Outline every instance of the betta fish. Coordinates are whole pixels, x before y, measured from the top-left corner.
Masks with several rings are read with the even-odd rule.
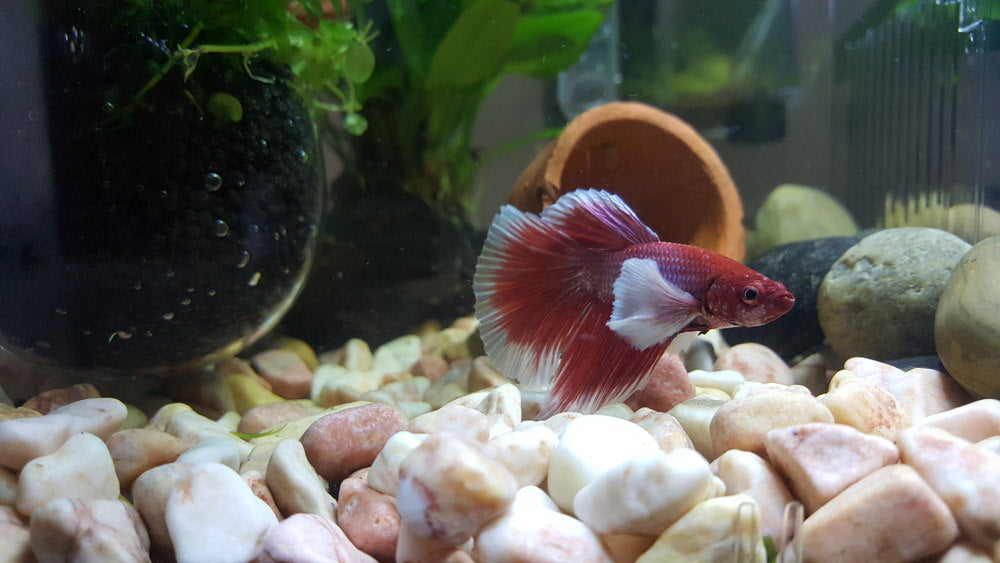
[[[618,196],[596,189],[571,191],[536,215],[505,204],[491,224],[474,276],[477,315],[487,355],[501,372],[527,387],[549,389],[539,414],[542,418],[566,410],[592,412],[608,402],[622,401],[640,387],[675,336],[682,332],[767,324],[790,310],[795,298],[783,285],[725,256],[687,244],[662,242]]]

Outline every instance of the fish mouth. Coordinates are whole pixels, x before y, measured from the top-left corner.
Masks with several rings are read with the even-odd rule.
[[[777,294],[774,301],[781,314],[788,312],[795,305],[795,299],[791,292],[786,290]]]

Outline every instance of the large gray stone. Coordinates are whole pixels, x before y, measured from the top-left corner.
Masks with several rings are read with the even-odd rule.
[[[955,235],[932,228],[908,227],[879,231],[866,237],[843,254],[834,264],[824,279],[819,291],[818,310],[820,324],[832,348],[843,357],[862,356],[879,360],[934,354],[934,316],[941,294],[959,260],[972,247]]]
[[[936,344],[941,360],[953,378],[974,394],[985,397],[1000,398],[1000,237],[990,237],[976,244],[963,258],[956,268],[942,295],[937,311],[934,329]]]

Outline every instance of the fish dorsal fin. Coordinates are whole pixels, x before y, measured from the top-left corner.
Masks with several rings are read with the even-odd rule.
[[[643,350],[671,338],[700,314],[701,305],[697,299],[662,276],[654,260],[643,258],[631,258],[624,261],[620,273],[613,286],[614,303],[611,316],[607,326],[638,349]]]
[[[660,241],[656,233],[643,224],[631,208],[618,196],[605,191],[594,189],[582,189],[570,192],[562,196],[552,205],[544,209],[541,214],[542,219],[561,231],[586,249],[616,251],[633,245]]]

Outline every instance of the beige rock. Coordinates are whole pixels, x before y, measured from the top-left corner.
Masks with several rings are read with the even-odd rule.
[[[367,371],[372,369],[374,360],[372,352],[369,346],[364,340],[353,338],[347,341],[343,348],[343,356],[339,363],[344,367],[350,370]]]
[[[57,450],[51,454],[37,458],[23,468],[19,476],[16,506],[19,512],[27,516],[54,499],[65,498],[116,500],[121,492],[109,450],[101,439],[89,433],[80,433],[71,437]]]
[[[407,335],[397,338],[378,347],[374,353],[372,371],[379,375],[401,372],[408,372],[411,366],[419,360],[422,355],[420,337],[413,335]]]
[[[725,401],[730,401],[733,397],[724,391],[710,387],[705,387],[695,386],[695,398],[704,399],[713,399]]]
[[[301,399],[309,397],[313,376],[313,372],[299,355],[288,349],[272,349],[255,354],[251,360],[258,373],[271,384],[272,391],[285,399]]]
[[[937,563],[995,563],[996,561],[991,552],[973,544],[967,542],[959,541],[952,545],[937,561]]]
[[[467,392],[466,388],[456,383],[448,382],[447,375],[434,382],[425,394],[424,401],[430,404],[433,410],[439,408],[465,396]]]
[[[432,382],[425,377],[412,377],[408,379],[384,384],[380,390],[385,392],[398,402],[407,401],[420,401]]]
[[[255,406],[244,413],[237,427],[237,431],[244,434],[254,434],[261,433],[271,428],[276,427],[291,420],[302,418],[311,414],[308,408],[297,402],[291,401],[282,401]]]
[[[36,510],[31,517],[30,530],[32,551],[39,561],[91,561],[128,563],[150,561],[149,551],[150,541],[146,528],[138,512],[130,505],[119,500],[77,499],[62,498],[54,500]]]
[[[935,494],[914,469],[906,465],[896,464],[881,468],[849,487],[806,519],[801,528],[805,560],[826,563],[866,561],[914,561],[940,552],[951,544],[958,535],[958,528],[946,504]]]
[[[521,422],[521,396],[517,387],[509,383],[505,383],[490,390],[486,397],[478,404],[477,409],[486,416],[488,424],[488,436],[491,438],[510,431]]]
[[[238,412],[242,413],[258,405],[282,401],[283,397],[273,392],[264,384],[265,380],[255,375],[233,374],[225,376],[225,385],[232,397],[234,409]]]
[[[740,450],[728,450],[711,463],[712,473],[724,482],[724,494],[734,494],[743,493],[753,498],[757,503],[760,509],[762,535],[778,538],[782,532],[786,504],[794,500],[781,477],[771,464],[761,457],[753,453]]]
[[[228,437],[215,437],[206,439],[196,444],[176,458],[176,462],[181,463],[195,464],[211,462],[223,464],[235,471],[239,471],[242,461],[241,448],[238,440]]]
[[[485,444],[484,453],[501,463],[514,475],[519,489],[526,486],[538,486],[545,480],[551,458],[559,440],[558,436],[551,430],[542,424],[538,423],[496,436]]]
[[[717,399],[694,398],[684,402],[671,409],[668,414],[676,418],[691,441],[695,449],[710,461],[715,458],[717,449],[713,445],[710,428],[712,420],[719,409],[727,402]]]
[[[501,515],[487,523],[475,536],[475,555],[478,561],[495,562],[505,561],[516,562],[551,563],[576,562],[610,563],[612,559],[595,533],[582,522],[560,512],[552,500],[540,488],[528,486],[520,489],[509,509]]]
[[[948,279],[939,301],[934,320],[934,341],[938,355],[949,373],[964,387],[977,397],[1000,398],[1000,356],[995,352],[1000,346],[1000,332],[996,323],[1000,315],[1000,301],[996,297],[996,280],[1000,278],[1000,237],[992,236],[979,242],[964,254]]]
[[[153,467],[175,461],[186,449],[185,444],[175,436],[159,430],[138,428],[132,428],[115,432],[106,441],[120,485],[126,490],[140,474]]]
[[[370,371],[363,371],[346,367],[336,364],[327,363],[319,366],[313,375],[313,381],[309,396],[317,404],[321,406],[330,406],[357,401],[364,392],[372,391],[378,388],[382,381],[382,376]]]
[[[188,410],[180,410],[170,417],[166,425],[165,431],[177,437],[190,448],[205,440],[216,438],[230,441],[236,447],[239,452],[241,460],[245,460],[254,446],[233,436],[228,428],[214,421]]]
[[[814,395],[819,395],[828,391],[828,382],[829,378],[827,374],[828,358],[829,353],[821,351],[810,355],[804,358],[799,362],[790,368],[792,375],[793,384],[804,386]]]
[[[638,559],[636,563],[654,563],[666,561],[749,561],[760,563],[766,562],[766,553],[760,534],[760,521],[759,508],[751,496],[741,494],[714,498],[700,502],[664,531],[649,550]]]
[[[0,505],[0,544],[3,548],[0,552],[0,563],[34,563],[38,561],[32,553],[30,545],[30,534],[27,522],[23,521],[12,506],[6,506]]]
[[[188,405],[183,403],[174,402],[172,403],[167,403],[158,408],[146,425],[146,428],[166,431],[167,426],[172,417],[181,412],[190,412],[194,410]]]
[[[975,443],[980,447],[998,454],[1000,454],[1000,436],[994,436]],[[1,501],[0,504],[4,504]],[[1,470],[0,474],[2,474]]]
[[[314,514],[295,514],[272,527],[267,535],[259,557],[254,560],[260,563],[375,563],[375,559],[354,546],[338,525],[331,520]]]
[[[0,403],[0,422],[10,419],[38,417],[42,414],[32,409],[21,406],[16,408],[11,405],[4,403]]]
[[[643,387],[632,394],[625,402],[629,407],[635,410],[645,407],[661,412],[665,412],[684,401],[695,397],[695,388],[680,357],[671,353],[665,353],[657,362]]]
[[[709,465],[702,456],[693,450],[682,448],[669,453],[657,452],[635,456],[603,472],[597,479],[580,489],[573,501],[573,511],[579,519],[600,534],[639,534],[657,536],[693,506],[709,497],[714,489]]]
[[[410,421],[405,428],[409,432],[417,434],[431,434],[438,431],[451,431],[481,442],[488,441],[490,434],[490,422],[486,415],[477,409],[457,404],[449,404],[438,409],[419,416]]]
[[[759,229],[755,238],[754,248],[750,249],[750,255],[759,255],[774,247],[793,242],[831,236],[853,236],[857,231],[857,227],[851,215],[841,203],[822,190],[807,186],[795,184],[782,184],[772,190],[756,213],[755,222]]]
[[[692,383],[699,388],[711,388],[720,390],[730,397],[738,386],[743,384],[747,381],[742,374],[736,371],[728,370],[711,371],[701,370],[694,370],[689,373],[689,377]]]
[[[319,364],[318,358],[312,347],[305,341],[285,336],[282,336],[276,339],[275,346],[280,349],[290,351],[296,354],[306,365],[311,370],[315,370]]]
[[[879,468],[898,462],[899,452],[893,443],[881,437],[865,434],[855,428],[840,424],[812,423],[768,431],[765,441],[768,456],[774,466],[787,477],[798,499],[804,504],[807,513],[812,513],[846,488]]]
[[[275,503],[283,515],[288,516],[299,513],[315,514],[331,520],[335,520],[336,501],[328,492],[328,484],[309,463],[303,444],[296,440],[285,439],[278,444],[270,458],[266,474],[265,481],[274,498]]]
[[[925,417],[952,409],[972,401],[972,397],[952,378],[946,374],[936,370],[921,368],[912,369],[906,372],[887,364],[865,358],[856,357],[846,361],[843,367],[860,377],[889,392],[900,404],[914,422]]]
[[[654,544],[656,538],[649,536],[622,534],[605,534],[599,536],[604,546],[614,563],[633,563]]]
[[[789,366],[771,349],[763,345],[755,343],[742,343],[734,346],[722,352],[717,358],[714,364],[714,370],[734,371],[741,374],[746,380],[767,383],[778,383],[784,385],[790,385],[794,382]]]
[[[617,402],[604,405],[593,414],[598,414],[618,418],[623,420],[630,421],[635,412],[633,410],[623,403]]]
[[[911,425],[910,417],[900,403],[888,392],[861,378],[847,370],[842,370],[831,379],[829,392],[818,398],[833,414],[835,421],[855,428],[865,433],[880,436],[889,440],[895,440],[899,432]]]
[[[491,361],[485,356],[479,356],[473,360],[471,370],[468,375],[468,387],[469,391],[478,391],[512,383],[511,380],[503,375],[493,366]]]
[[[667,453],[677,448],[684,448],[695,449],[680,423],[673,415],[664,412],[660,412],[647,408],[641,408],[635,412],[630,421],[649,432],[659,446],[661,450]]]
[[[404,522],[416,536],[441,540],[452,545],[459,545],[465,542],[486,522],[506,510],[512,501],[517,490],[516,478],[504,466],[483,453],[482,445],[459,434],[442,431],[431,435],[406,457],[400,467],[397,495],[397,507]]]
[[[555,432],[560,438],[568,426],[572,421],[583,416],[581,413],[573,412],[563,412],[552,416],[544,421],[543,424]]]
[[[397,490],[399,477],[399,469],[403,459],[426,439],[427,434],[416,434],[406,431],[400,431],[391,436],[377,456],[371,466],[368,476],[368,484],[374,489],[383,493],[394,496]]]
[[[735,399],[722,405],[710,422],[710,432],[712,443],[716,451],[721,452],[732,449],[739,449],[766,456],[764,441],[767,433],[772,430],[812,422],[833,422],[833,416],[825,406],[812,396],[794,391],[767,389],[756,393]]]
[[[1000,541],[1000,456],[939,429],[921,426],[909,429],[901,433],[898,442],[903,461],[917,470],[923,478],[952,510],[963,536],[982,546],[989,546]]]
[[[18,479],[17,474],[1,466],[0,467],[0,507],[7,506],[14,506],[17,494],[17,485]]]
[[[983,399],[944,412],[929,416],[919,421],[920,425],[929,426],[942,429],[956,436],[972,442],[977,442],[995,436],[1000,436],[1000,400],[994,399]]]
[[[410,526],[402,523],[397,541],[397,548],[395,556],[396,563],[423,563],[427,562],[442,563],[473,563],[474,561],[468,552],[464,550],[468,544],[461,546],[456,546],[442,539],[424,537],[413,531]]]
[[[340,481],[358,469],[370,466],[389,438],[404,427],[405,421],[402,415],[396,410],[383,404],[371,403],[337,411],[322,417],[312,424],[302,436],[301,441],[310,462],[321,476],[328,481]]]
[[[165,518],[167,500],[171,492],[189,476],[194,466],[186,464],[171,463],[152,468],[139,476],[133,484],[132,491],[133,504],[141,515],[146,525],[152,543],[158,552],[173,554],[173,547]]]
[[[390,561],[394,558],[401,520],[396,507],[395,497],[374,490],[368,484],[368,471],[366,467],[356,472],[341,483],[337,508],[337,523],[353,544],[366,553],[381,561]]]

